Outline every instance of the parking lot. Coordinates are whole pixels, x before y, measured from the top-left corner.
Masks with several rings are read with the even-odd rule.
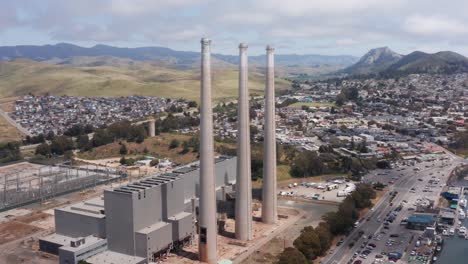
[[[354,190],[354,188],[357,183],[349,182],[342,180],[334,180],[336,181],[324,182],[319,182],[315,183],[309,182],[299,182],[290,184],[287,186],[279,189],[278,196],[289,197],[294,197],[303,198],[311,200],[330,201],[339,203],[345,199],[350,190]]]
[[[440,160],[420,162],[413,165],[400,165],[393,169],[383,170],[377,170],[365,176],[365,181],[371,183],[379,182],[388,185],[389,192],[382,198],[382,202],[374,206],[364,218],[360,219],[356,227],[337,249],[322,263],[358,263],[388,263],[392,261],[400,263],[424,263],[428,261],[433,247],[426,245],[421,237],[423,231],[407,229],[405,222],[408,217],[413,214],[420,208],[430,208],[437,205],[440,193],[445,184],[451,171],[458,164],[449,162],[445,158]]]

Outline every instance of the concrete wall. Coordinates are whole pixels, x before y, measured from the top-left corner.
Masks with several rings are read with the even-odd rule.
[[[235,183],[236,179],[237,163],[237,158],[233,158],[229,159],[222,162],[219,162],[215,164],[215,168],[216,186],[217,189],[224,185],[225,185],[229,182]]]
[[[181,212],[184,211],[184,196],[180,194],[184,193],[184,187],[182,179],[179,179],[168,183],[163,186],[163,193],[164,197],[163,200],[163,204],[167,206],[167,212],[166,217],[169,217]],[[165,220],[168,218],[164,219]]]
[[[163,200],[161,186],[154,186],[154,187],[141,191],[140,198],[136,197],[133,202],[133,210],[134,226],[134,230],[136,231],[153,224],[159,222],[163,220],[163,207],[161,201]]]
[[[67,251],[65,250],[59,249],[59,264],[76,264],[78,261],[76,259],[74,252]]]
[[[189,200],[194,197],[199,197],[198,190],[197,186],[199,182],[199,169],[190,172],[179,176],[183,182],[184,188],[184,198],[186,201]]]
[[[76,250],[71,247],[63,247],[59,248],[59,264],[75,264],[81,260],[85,260],[90,257],[107,250],[107,241],[104,239],[80,248],[80,249]]]
[[[133,197],[138,195],[134,193],[130,194],[105,190],[104,193],[106,220],[107,237],[109,250],[129,255],[133,255],[134,251],[134,234],[135,230],[134,228]]]
[[[94,235],[98,237],[104,238],[106,237],[105,218],[93,217],[88,215],[72,212],[66,211],[59,209],[55,209],[54,215],[55,221],[56,233],[72,237],[84,237],[90,235]]]
[[[237,157],[232,158],[228,159],[221,162],[215,163],[215,168],[216,186],[217,190],[228,182],[234,183],[236,181],[237,161]],[[197,184],[198,186],[200,177],[199,178],[200,169],[195,170],[178,176],[182,179],[184,187],[184,199],[187,201],[194,197],[194,196],[199,197],[198,189]]]
[[[171,235],[172,231],[172,226],[168,223],[165,225],[148,233],[144,233],[136,232],[135,235],[136,241],[135,245],[136,251],[136,255],[142,257],[146,258],[150,260],[152,259],[152,255],[163,250],[167,249],[170,244],[172,243],[172,239]]]
[[[193,215],[188,213],[180,213],[175,217],[171,219],[169,219],[169,221],[172,225],[172,239],[175,241],[180,241],[190,236],[195,233],[194,223],[193,219]]]

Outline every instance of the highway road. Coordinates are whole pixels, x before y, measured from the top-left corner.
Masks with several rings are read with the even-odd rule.
[[[399,177],[382,198],[364,218],[365,220],[347,236],[342,245],[338,247],[325,258],[321,263],[331,264],[354,263],[354,260],[360,259],[363,263],[373,263],[376,255],[386,250],[385,238],[391,234],[400,232],[404,227],[399,225],[401,220],[414,212],[407,210],[418,199],[425,197],[436,201],[442,188],[440,184],[439,186],[430,188],[430,192],[423,192],[424,186],[433,176],[440,178],[441,185],[446,182],[451,171],[464,160],[454,155],[445,155],[449,159],[445,161],[439,161],[418,163],[414,166],[406,166],[390,170],[385,177]],[[389,230],[385,230],[385,234],[380,234],[381,239],[377,240],[370,240],[377,246],[365,259],[360,257],[352,257],[355,252],[361,250],[362,243],[368,240],[361,236],[357,241],[353,240],[363,232],[365,236],[372,234],[374,237],[383,230],[383,222],[388,213],[396,209],[400,203],[405,204],[405,208],[398,216],[394,223],[389,226]],[[397,191],[398,193],[390,206],[390,192]],[[349,246],[351,242],[354,242],[354,247]],[[418,171],[414,170],[417,167],[422,168]],[[415,191],[409,192],[413,187]],[[406,203],[402,203],[405,199]]]

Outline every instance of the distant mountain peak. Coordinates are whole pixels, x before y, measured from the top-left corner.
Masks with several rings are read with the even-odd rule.
[[[367,74],[372,73],[376,70],[381,70],[385,68],[394,63],[404,56],[393,51],[387,47],[381,47],[372,49],[368,52],[355,64],[343,70],[344,73],[351,74]]]
[[[401,58],[403,56],[402,55],[395,52],[390,49],[391,48],[385,47],[378,47],[380,48],[376,48],[372,49],[362,57],[358,63],[361,63],[367,65],[371,65],[377,63],[386,63],[389,61],[393,61]]]

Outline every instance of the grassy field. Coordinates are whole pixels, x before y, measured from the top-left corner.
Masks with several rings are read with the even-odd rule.
[[[16,128],[12,126],[1,116],[0,117],[0,142],[16,141],[21,140],[22,136],[22,135]]]
[[[459,156],[464,158],[468,158],[468,149],[461,149],[453,150],[451,149],[452,152]]]
[[[291,179],[292,177],[290,174],[290,166],[286,165],[278,165],[277,168],[277,181],[279,182]]]
[[[161,134],[161,135],[145,139],[145,141],[141,144],[130,142],[122,142],[127,145],[128,153],[125,157],[134,157],[144,155],[153,156],[157,158],[168,158],[174,162],[184,164],[197,160],[197,154],[191,151],[185,154],[180,154],[182,147],[180,146],[177,148],[169,149],[169,144],[174,138],[181,142],[189,140],[192,136],[177,134]],[[93,150],[82,153],[78,153],[78,158],[92,160],[112,158],[122,156],[119,154],[120,146],[118,142],[113,143],[98,147]],[[145,148],[147,151],[145,154]]]
[[[301,108],[302,106],[315,107],[331,107],[336,106],[335,103],[327,102],[297,102],[295,103],[290,105],[287,107]]]
[[[139,95],[189,99],[198,101],[200,84],[199,79],[199,69],[173,69],[145,62],[132,62],[92,67],[55,65],[27,60],[16,60],[18,61],[0,63],[0,97],[22,96],[29,93],[38,94],[48,93],[58,95],[83,96],[120,96]],[[213,68],[213,96],[214,100],[237,98],[238,74],[236,67],[221,66]],[[263,94],[264,86],[264,75],[251,71],[249,78],[249,86],[251,94]],[[276,89],[290,89],[290,83],[282,79],[276,79]]]

